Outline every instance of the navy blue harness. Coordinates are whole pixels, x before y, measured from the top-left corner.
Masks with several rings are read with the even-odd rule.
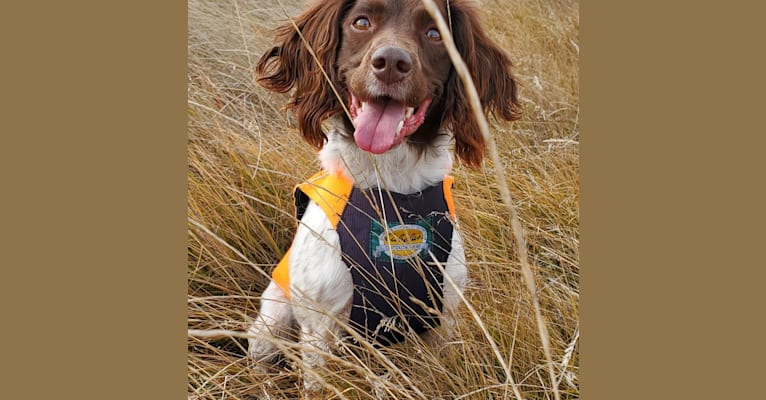
[[[433,259],[443,266],[450,254],[453,228],[443,186],[441,182],[416,194],[406,195],[386,191],[352,189],[337,226],[343,258],[352,275],[355,288],[350,323],[366,339],[384,345],[400,342],[411,332],[419,334],[439,325],[438,313],[442,312],[443,274]],[[298,219],[302,217],[310,199],[301,190],[296,190],[296,200]]]

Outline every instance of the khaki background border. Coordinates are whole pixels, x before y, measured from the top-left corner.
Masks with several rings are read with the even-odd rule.
[[[581,1],[581,205],[582,394],[585,399],[671,399],[756,398],[761,389],[752,384],[762,381],[763,329],[753,327],[755,320],[763,324],[763,285],[764,194],[764,129],[758,109],[764,107],[764,52],[760,50],[764,38],[763,5],[756,10],[747,2],[598,2]]]
[[[137,399],[142,398],[178,399],[186,397],[186,291],[186,2],[55,2],[51,4],[12,2],[0,6],[3,118],[0,143],[2,195],[2,240],[3,396],[9,398]],[[763,11],[745,3],[645,2],[581,2],[582,132],[582,390],[586,399],[705,398],[752,398],[758,391],[764,356],[762,317],[764,213],[764,129],[760,109],[764,106]]]
[[[2,63],[2,180],[2,297],[3,365],[1,397],[9,399],[186,399],[186,1],[168,1],[121,1],[5,2],[0,7]]]

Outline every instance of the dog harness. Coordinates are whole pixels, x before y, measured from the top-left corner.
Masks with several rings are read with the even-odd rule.
[[[354,186],[350,180],[341,175],[322,171],[298,186],[295,192],[296,215],[300,221],[311,199],[322,209],[339,236],[342,258],[352,275],[354,286],[353,302],[350,317],[350,324],[365,339],[385,345],[396,343],[404,339],[409,331],[419,334],[439,325],[438,313],[442,310],[443,275],[436,261],[443,266],[450,253],[455,216],[452,194],[453,177],[446,175],[443,181],[418,193],[407,195],[375,189],[362,190]],[[272,272],[272,278],[289,297],[289,261],[290,249]]]

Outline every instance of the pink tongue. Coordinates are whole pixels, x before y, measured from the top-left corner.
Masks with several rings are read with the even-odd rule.
[[[376,154],[381,154],[390,149],[393,145],[397,143],[397,136],[396,132],[400,121],[404,119],[405,108],[404,104],[390,100],[386,100],[379,103],[370,101],[365,104],[364,111],[359,112],[354,122],[356,127],[354,137],[357,144],[361,149]]]

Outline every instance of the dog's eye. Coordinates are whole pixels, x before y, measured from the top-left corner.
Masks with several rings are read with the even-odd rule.
[[[430,28],[426,33],[426,35],[430,41],[438,42],[442,40],[441,35],[438,30],[439,29],[434,28]]]
[[[372,27],[371,26],[370,20],[364,17],[361,17],[356,19],[353,23],[353,27],[359,30],[364,31],[368,30]]]

